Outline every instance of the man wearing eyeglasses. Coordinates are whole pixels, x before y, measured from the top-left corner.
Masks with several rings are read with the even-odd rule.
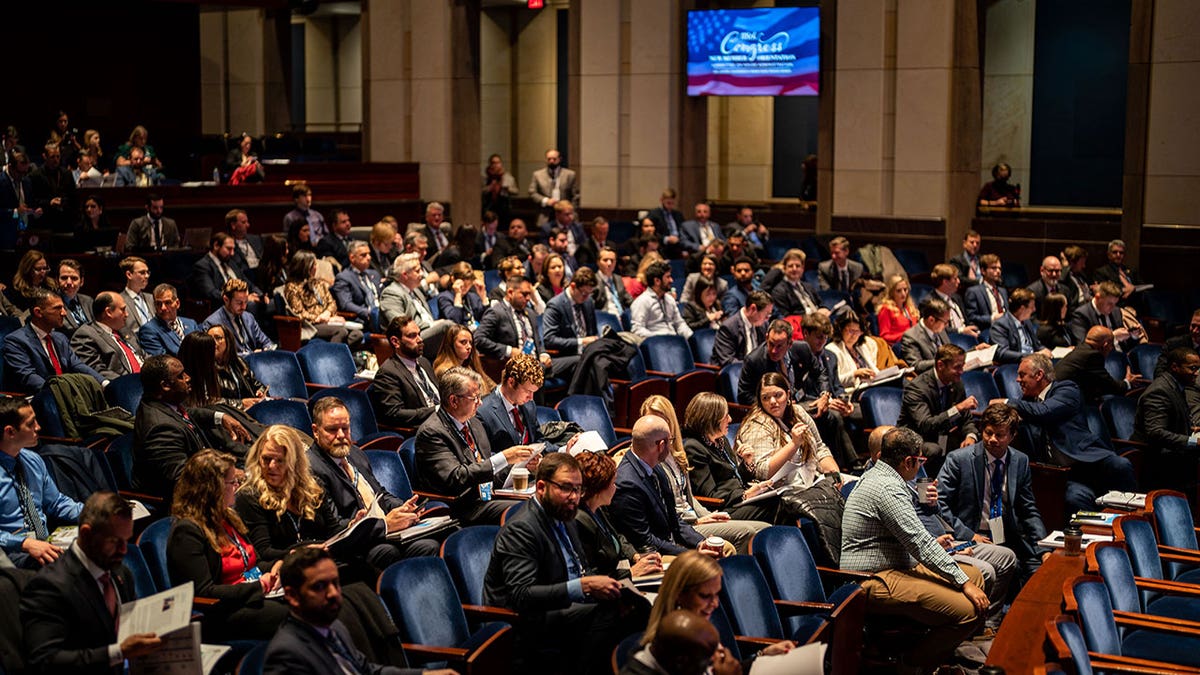
[[[1196,453],[1200,430],[1192,421],[1194,411],[1190,411],[1186,394],[1187,387],[1195,385],[1200,367],[1200,354],[1187,347],[1178,347],[1165,354],[1166,370],[1157,376],[1138,401],[1133,439],[1145,442],[1159,457],[1150,464],[1156,468],[1159,477],[1153,487],[1177,489],[1194,488],[1196,471]]]
[[[947,661],[959,643],[974,631],[989,609],[989,599],[982,589],[983,579],[977,568],[957,563],[919,521],[907,482],[914,479],[924,463],[922,438],[912,430],[897,427],[884,436],[879,461],[866,471],[847,500],[844,511],[840,567],[870,573],[872,578],[863,583],[869,613],[905,617],[930,628],[901,655],[899,672],[920,672]]]
[[[476,414],[481,402],[482,378],[477,372],[461,367],[452,367],[439,378],[440,409],[418,428],[415,445],[416,482],[427,490],[452,498],[451,513],[466,525],[498,524],[506,509],[520,502],[493,498],[493,490],[503,487],[509,472],[514,465],[524,461],[531,473],[536,471],[539,461],[528,445],[517,445],[494,453],[489,442],[487,430]]]
[[[547,454],[536,472],[535,496],[505,522],[497,537],[484,582],[484,603],[519,611],[518,632],[518,672],[573,672],[577,668],[586,673],[608,673],[609,655],[631,626],[646,625],[649,606],[642,598],[623,592],[621,584],[611,577],[591,574],[577,531],[575,515],[582,493],[582,479],[578,461],[567,453]]]

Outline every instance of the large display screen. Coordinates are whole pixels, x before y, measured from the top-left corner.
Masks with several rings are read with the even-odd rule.
[[[817,96],[819,89],[819,7],[775,7],[777,8],[688,11],[688,52],[687,73],[688,95]]]

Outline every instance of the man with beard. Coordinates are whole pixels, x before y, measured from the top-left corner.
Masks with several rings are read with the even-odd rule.
[[[587,563],[582,557],[575,516],[582,490],[582,479],[578,461],[567,453],[551,453],[542,460],[536,473],[535,497],[508,519],[498,534],[484,582],[484,603],[519,611],[517,652],[525,661],[516,669],[521,672],[549,672],[552,647],[555,670],[608,673],[611,650],[632,626],[645,626],[649,606],[639,597],[623,596],[621,584],[611,577],[586,575]]]
[[[395,353],[381,365],[367,392],[378,420],[388,425],[404,427],[416,427],[425,421],[436,409],[440,402],[432,366],[427,358],[423,356],[424,345],[419,324],[415,319],[401,314],[387,326],[386,335]]]
[[[153,633],[137,633],[118,641],[117,634],[120,604],[137,598],[132,574],[123,564],[128,541],[133,535],[132,509],[128,501],[112,492],[102,491],[93,494],[85,504],[79,518],[78,538],[59,559],[49,565],[29,583],[21,597],[21,616],[30,667],[43,672],[65,672],[95,674],[124,672],[124,661],[156,652],[162,645],[161,639]]]
[[[280,569],[280,581],[291,612],[269,644],[265,659],[264,673],[283,675],[323,674],[345,672],[379,675],[413,675],[423,672],[433,675],[452,675],[455,671],[447,669],[426,671],[370,663],[365,655],[355,648],[346,626],[338,619],[342,604],[342,593],[337,565],[327,550],[320,547],[299,547],[287,555]]]

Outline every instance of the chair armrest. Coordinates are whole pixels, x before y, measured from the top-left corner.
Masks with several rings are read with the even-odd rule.
[[[504,608],[494,606],[463,604],[462,609],[469,619],[477,619],[483,621],[500,621],[510,623],[515,623],[519,616],[517,612]]]
[[[372,383],[372,380],[364,379],[355,379],[351,384],[347,385],[347,388],[356,390],[365,391],[369,388]]]
[[[819,566],[817,566],[817,570],[822,577],[842,577],[850,579],[854,581],[864,581],[874,577],[870,573]]]
[[[1169,628],[1192,629],[1200,629],[1200,622],[1158,615],[1152,615],[1114,610],[1113,615],[1115,619],[1128,619],[1149,621]]]
[[[821,612],[831,612],[835,607],[832,603],[827,603],[800,601],[789,601],[775,599],[774,603],[781,616],[788,616]]]
[[[677,374],[669,373],[663,371],[647,370],[646,372],[648,376],[652,376],[659,377],[666,379],[673,379],[677,377]]]
[[[706,370],[714,372],[719,373],[721,369],[714,365],[705,363],[695,362],[694,365],[696,369],[702,370]]]
[[[315,384],[315,383],[305,382],[305,385],[309,392],[314,394],[320,391],[320,390],[334,388],[328,385]]]
[[[1185,637],[1200,637],[1200,623],[1192,622],[1187,622],[1187,626],[1171,625],[1159,620],[1159,617],[1153,617],[1149,615],[1127,613],[1114,610],[1113,615],[1116,625],[1149,630],[1153,630],[1163,633],[1173,634]]]
[[[1088,654],[1093,671],[1109,673],[1133,673],[1147,675],[1169,675],[1189,673],[1200,673],[1200,669],[1192,668],[1180,665],[1157,661],[1090,652]]]
[[[1193,562],[1200,563],[1200,551],[1191,549],[1180,548],[1162,545],[1157,546],[1161,554],[1168,554],[1183,558],[1182,562]]]
[[[403,650],[410,655],[414,655],[428,657],[437,657],[438,659],[461,660],[467,656],[469,650],[457,648],[430,646],[411,643],[402,643]],[[436,660],[432,658],[428,660]]]
[[[707,508],[708,507],[717,507],[718,511],[725,503],[719,498],[695,495],[695,499]]]
[[[762,650],[764,648],[780,641],[775,639],[749,636],[735,635],[735,641],[745,657]]]
[[[119,490],[118,494],[127,499],[133,499],[139,501],[148,506],[154,505],[159,506],[163,505],[165,501],[163,498],[131,491]]]
[[[59,437],[39,434],[38,437],[39,444],[44,443],[49,443],[73,446],[80,446],[84,443],[82,438]]]
[[[449,503],[453,503],[457,498],[432,492],[414,489],[414,494],[435,501],[439,501]]]
[[[378,450],[397,451],[403,443],[404,439],[398,436],[385,435],[373,438],[362,443],[359,447],[364,451],[369,449]]]
[[[211,607],[216,605],[220,602],[215,598],[199,596],[194,596],[193,601],[193,607]]]

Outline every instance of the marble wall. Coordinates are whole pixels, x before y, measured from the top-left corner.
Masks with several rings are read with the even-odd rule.
[[[1181,225],[1200,225],[1200,208],[1195,203],[1200,190],[1200,165],[1195,161],[1200,151],[1200,90],[1196,85],[1200,80],[1200,16],[1191,0],[1155,0],[1154,9],[1145,176],[1144,224]]]
[[[1023,201],[1030,205],[1036,197],[1030,189],[1032,183],[1030,171],[1034,58],[1034,30],[1037,0],[1000,0],[987,7],[983,88],[983,131],[979,179],[980,185],[991,180],[991,167],[1002,161],[1012,166],[1012,181],[1021,184]]]

